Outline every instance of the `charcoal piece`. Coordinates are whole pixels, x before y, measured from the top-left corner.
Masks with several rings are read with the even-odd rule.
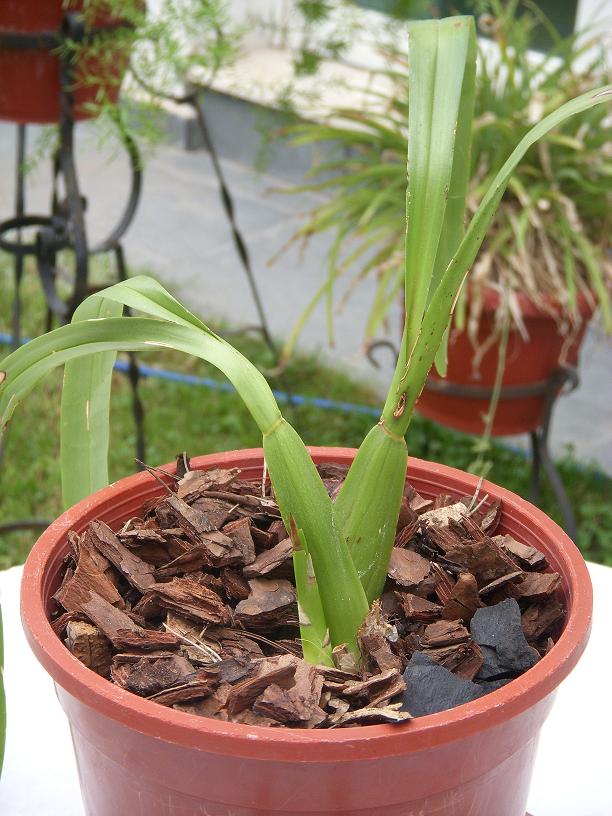
[[[437,663],[421,652],[415,652],[412,657],[403,675],[406,685],[406,689],[401,698],[403,711],[408,711],[414,717],[432,714],[478,699],[484,694],[482,687],[471,681],[459,677]]]
[[[476,681],[482,690],[483,688],[483,693],[486,694],[490,693],[504,687],[506,685],[511,682],[512,678],[506,678],[504,679],[500,679],[488,681]]]
[[[510,598],[495,605],[482,608],[475,612],[470,625],[472,637],[481,648],[483,653],[483,664],[477,676],[479,680],[490,680],[507,677],[516,677],[532,667],[539,659],[539,655],[527,642],[521,624],[521,613],[516,599]]]

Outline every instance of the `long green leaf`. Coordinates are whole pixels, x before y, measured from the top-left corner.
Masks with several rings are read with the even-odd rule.
[[[117,354],[114,350],[70,361],[65,366],[62,390],[61,409],[60,455],[61,463],[62,495],[64,506],[69,507],[108,484],[109,415],[110,409],[111,378]],[[88,298],[76,310],[72,319],[73,324],[85,320],[120,316],[123,308],[121,304],[100,298]]]
[[[452,19],[415,23],[410,30],[410,83],[405,291],[406,305],[404,333],[398,366],[402,368],[418,338],[422,320],[432,288],[441,276],[440,266],[447,263],[461,238],[469,169],[469,149],[473,108],[475,65],[475,35],[473,17],[457,17]],[[334,513],[348,543],[369,601],[378,597],[384,584],[404,487],[407,452],[403,434],[396,434],[385,421],[368,434],[361,446],[335,504]],[[403,413],[406,397],[398,394],[391,415],[392,420]],[[467,154],[454,159],[455,147]]]
[[[205,327],[170,296],[158,285],[141,278],[111,287],[99,296],[165,318],[108,318],[100,320],[81,320],[35,339],[6,358],[0,376],[0,428],[5,426],[18,404],[46,374],[58,366],[94,354],[122,351],[140,351],[158,347],[181,351],[208,361],[219,368],[234,385],[262,432],[267,465],[285,524],[289,527],[291,516],[303,532],[315,571],[332,645],[346,644],[358,656],[356,632],[368,609],[366,598],[343,536],[334,525],[331,502],[314,464],[300,437],[282,417],[268,384],[258,370],[236,350]]]
[[[408,428],[413,407],[421,392],[450,318],[458,294],[482,243],[511,176],[520,161],[530,147],[551,130],[574,115],[595,106],[609,101],[612,96],[612,85],[588,92],[565,104],[546,117],[526,134],[511,154],[493,181],[472,219],[460,246],[451,260],[433,297],[422,322],[418,344],[404,368],[397,367],[383,414],[387,426],[398,434],[404,434]],[[406,394],[405,410],[399,418],[393,415],[400,394]]]
[[[403,438],[390,435],[379,423],[368,434],[361,445],[334,504],[335,518],[351,550],[352,558],[368,599],[370,603],[380,596],[386,579],[388,563],[396,533],[396,528],[406,476],[407,456],[406,444]]]
[[[469,164],[469,149],[474,92],[475,52],[475,31],[473,17],[456,17],[438,21],[426,21],[413,24],[410,29],[409,50],[410,70],[406,252],[405,265],[406,347],[401,351],[406,361],[416,342],[427,303],[431,296],[432,286],[441,275],[440,266],[447,263],[461,236]],[[461,140],[459,147],[468,153],[454,161],[457,134]],[[452,193],[450,211],[447,215],[449,197]]]
[[[4,657],[4,651],[3,628],[1,602],[0,605],[0,776],[1,778],[3,765],[5,748],[7,720],[6,703],[6,699],[3,679]]]

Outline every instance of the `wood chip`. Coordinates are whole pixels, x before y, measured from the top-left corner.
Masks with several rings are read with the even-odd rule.
[[[421,645],[425,648],[431,648],[442,647],[456,644],[466,642],[470,639],[469,631],[463,626],[460,620],[449,621],[447,620],[440,620],[428,625],[420,639]]]
[[[260,553],[251,563],[244,567],[243,574],[246,579],[263,576],[275,569],[292,558],[293,547],[290,538],[285,538],[273,547]]]
[[[172,634],[145,629],[134,622],[130,616],[110,603],[104,598],[93,591],[81,588],[73,585],[70,595],[70,599],[75,611],[81,612],[120,650],[135,648],[147,650],[179,645],[177,640]]]
[[[544,601],[553,596],[558,589],[561,583],[561,576],[557,573],[526,573],[521,582],[516,585],[514,596],[515,598],[535,603]]]
[[[516,596],[516,587],[525,575],[521,569],[507,574],[493,581],[480,589],[479,594],[481,598],[486,598],[489,596],[496,595],[502,588],[508,588],[508,595]]]
[[[478,520],[479,525],[484,533],[489,536],[492,536],[496,531],[500,521],[502,512],[502,500],[496,499],[480,514],[480,518]]]
[[[274,684],[281,688],[287,689],[294,685],[297,665],[297,659],[289,654],[278,658],[268,658],[260,662],[256,675],[233,686],[228,696],[226,707],[232,717],[236,714],[252,706],[255,701],[270,685]]]
[[[253,706],[253,711],[283,723],[305,723],[311,719],[319,707],[323,683],[323,679],[314,667],[301,660],[297,664],[294,677],[294,683],[290,688],[285,688],[275,683],[268,686],[265,690],[256,700]]]
[[[125,609],[125,603],[114,584],[100,567],[88,546],[84,544],[80,547],[79,562],[74,573],[67,571],[60,587],[53,597],[67,612],[80,612],[83,600],[87,598],[90,593],[94,593],[111,604],[121,609]]]
[[[97,627],[84,621],[72,620],[67,623],[65,643],[69,650],[86,666],[103,677],[109,676],[112,659],[112,650],[108,640]]]
[[[459,565],[476,577],[479,586],[484,586],[516,569],[515,565],[509,565],[506,559],[501,554],[499,549],[491,539],[484,538],[480,541],[457,545],[448,549],[445,557],[450,561]]]
[[[217,593],[189,577],[174,578],[167,583],[159,583],[152,586],[143,596],[133,610],[146,618],[158,614],[161,609],[177,612],[184,616],[204,623],[219,624],[228,624],[232,618],[230,610],[223,602]]]
[[[417,553],[411,550],[394,547],[392,550],[388,568],[388,577],[395,581],[399,586],[413,590],[430,574],[431,566],[431,562]]]
[[[229,717],[227,713],[224,709],[230,692],[232,687],[229,683],[220,682],[219,686],[206,697],[201,699],[190,702],[181,702],[172,704],[174,708],[185,713],[193,714],[198,716],[211,717],[224,721],[228,721]]]
[[[220,469],[217,468],[205,471],[193,470],[187,472],[183,478],[177,483],[176,490],[177,496],[188,503],[204,495],[206,491],[214,489],[219,490],[226,490],[238,477],[240,473],[239,468],[225,469]]]
[[[224,567],[221,571],[221,580],[223,587],[225,593],[230,600],[240,601],[248,598],[250,593],[250,588],[248,582],[244,576],[244,572]]]
[[[383,672],[401,669],[401,659],[392,651],[391,644],[398,640],[398,634],[396,627],[390,623],[382,608],[382,603],[379,601],[374,603],[358,632],[358,641],[364,658]]]
[[[546,556],[534,547],[523,544],[517,541],[511,535],[498,535],[493,538],[494,542],[519,562],[520,566],[526,570],[544,570],[547,566]]]
[[[420,515],[420,520],[422,525],[426,530],[430,527],[443,527],[448,525],[451,519],[457,522],[461,522],[465,516],[466,508],[463,503],[458,502],[448,505],[435,507],[435,509],[428,510]]]
[[[454,586],[449,600],[444,606],[441,617],[447,620],[463,620],[466,624],[470,621],[476,611],[482,604],[479,597],[476,578],[470,572],[465,572],[460,574]]]
[[[106,523],[95,521],[90,523],[84,535],[84,540],[91,546],[95,547],[104,557],[110,561],[129,583],[139,591],[143,593],[155,583],[154,567],[146,562],[123,544]]]
[[[218,682],[216,676],[208,673],[204,670],[200,670],[189,683],[172,687],[150,696],[147,699],[151,700],[163,705],[169,706],[207,696],[213,692]]]
[[[400,710],[400,704],[395,704],[383,708],[379,707],[363,708],[356,711],[349,711],[333,720],[333,724],[339,727],[358,726],[389,723],[399,723],[411,719],[411,715],[408,712]]]
[[[466,642],[449,645],[423,649],[422,652],[443,667],[457,675],[466,679],[471,680],[478,675],[483,663],[483,653],[479,646],[472,639]]]
[[[254,578],[249,581],[251,592],[249,598],[238,603],[235,610],[236,619],[240,621],[247,629],[261,630],[269,629],[292,621],[297,622],[297,609],[295,588],[285,579],[275,579]]]
[[[439,605],[409,593],[397,592],[396,595],[402,607],[407,618],[416,621],[429,622],[439,619],[442,613],[442,607]]]
[[[453,588],[455,582],[450,577],[443,567],[435,562],[431,562],[431,569],[432,575],[435,580],[434,587],[435,594],[439,602],[444,606],[451,599]]]
[[[350,700],[360,700],[369,707],[378,705],[405,691],[405,683],[397,669],[391,669],[385,672],[374,675],[363,681],[352,680],[344,683],[342,689],[338,691],[341,696]]]
[[[117,677],[117,669],[122,665],[128,669],[121,674],[123,686],[139,696],[147,697],[178,684],[183,684],[194,675],[194,667],[187,659],[178,655],[173,655],[160,657],[155,655],[140,656],[137,661],[125,660],[123,655],[117,655],[114,660],[114,676]]]
[[[543,604],[532,604],[522,613],[522,626],[525,636],[530,643],[537,641],[551,629],[553,625],[562,619],[564,614],[564,610],[559,600],[553,597]]]

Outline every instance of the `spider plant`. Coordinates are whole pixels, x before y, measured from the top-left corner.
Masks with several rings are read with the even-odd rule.
[[[605,328],[611,332],[612,264],[609,257],[611,152],[604,108],[591,108],[556,126],[522,157],[507,188],[469,276],[469,321],[464,290],[455,314],[457,329],[467,327],[475,346],[484,285],[510,294],[521,292],[546,311],[552,301],[561,305],[561,323],[576,324],[580,319],[577,303],[581,291],[598,303]],[[328,148],[326,158],[310,172],[313,180],[295,190],[323,190],[330,196],[312,211],[294,238],[303,241],[320,232],[334,234],[325,281],[298,320],[284,351],[289,356],[306,321],[319,302],[326,303],[329,341],[333,344],[333,318],[339,277],[348,273],[353,277],[338,305],[340,309],[363,279],[373,277],[377,284],[364,330],[366,348],[380,330],[403,288],[405,160],[408,138],[409,75],[404,51],[397,45],[381,46],[387,62],[370,89],[361,91],[362,107],[330,109],[323,122],[299,124],[288,131],[295,145],[318,144]],[[479,38],[472,156],[469,169],[468,214],[474,214],[513,146],[529,131],[535,121],[573,97],[604,82],[609,72],[603,43],[587,31],[562,37],[531,0],[488,0],[488,12],[479,18],[480,29],[488,38]],[[545,55],[533,52],[534,44],[543,27],[553,45]],[[340,156],[329,152],[329,143],[336,144]],[[514,324],[520,324],[520,314],[513,310]],[[498,311],[498,325],[505,307],[502,302]]]
[[[591,91],[554,110],[525,135],[500,169],[464,231],[475,80],[475,26],[471,16],[416,23],[410,28],[410,91],[407,211],[408,235],[404,267],[406,319],[400,354],[380,420],[363,440],[338,497],[332,502],[301,438],[284,418],[262,373],[149,277],[137,277],[111,287],[83,302],[70,323],[34,340],[5,359],[0,376],[0,423],[5,426],[18,404],[50,370],[64,363],[61,454],[64,500],[69,505],[108,483],[110,377],[116,353],[164,347],[195,355],[217,366],[232,382],[262,432],[265,462],[285,525],[292,535],[303,648],[306,659],[332,665],[332,649],[342,647],[359,660],[358,631],[371,605],[382,591],[396,528],[407,465],[406,436],[416,400],[446,332],[456,299],[514,170],[526,151],[541,137],[571,116],[603,103],[612,93],[612,87]],[[121,316],[125,306],[138,316]]]

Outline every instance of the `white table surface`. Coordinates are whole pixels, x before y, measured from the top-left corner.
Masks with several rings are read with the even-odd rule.
[[[535,816],[612,816],[612,718],[611,689],[612,659],[609,638],[609,624],[612,619],[612,568],[589,564],[594,587],[595,605],[593,633],[585,654],[578,666],[560,688],[553,711],[543,728],[529,801],[529,811]],[[77,774],[67,722],[56,698],[51,680],[30,653],[20,624],[18,599],[21,568],[14,568],[0,573],[0,588],[5,634],[5,679],[8,715],[8,733],[5,766],[0,788],[0,815],[5,816],[83,816]]]

